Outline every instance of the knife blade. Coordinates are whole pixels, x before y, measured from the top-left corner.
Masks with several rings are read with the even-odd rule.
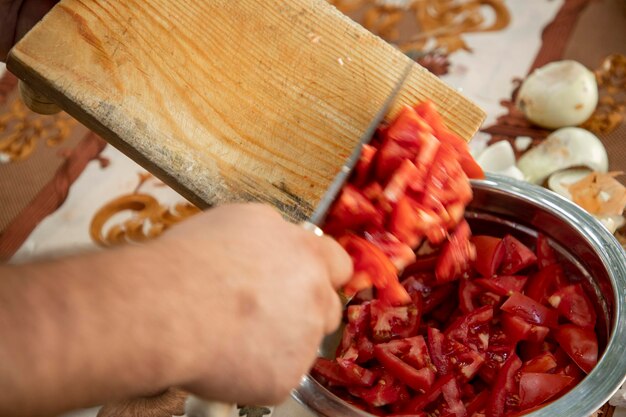
[[[391,92],[387,97],[378,111],[370,122],[367,128],[361,136],[358,144],[353,151],[333,180],[310,217],[308,221],[304,225],[306,229],[316,230],[316,228],[306,224],[308,223],[318,227],[324,220],[328,211],[345,184],[355,166],[359,160],[362,151],[363,145],[368,144],[372,139],[376,130],[388,112],[402,88],[413,67],[414,62],[410,61],[404,69]]]

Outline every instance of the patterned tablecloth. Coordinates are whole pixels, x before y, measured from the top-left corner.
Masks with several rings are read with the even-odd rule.
[[[156,236],[165,228],[196,212],[195,208],[132,161],[66,115],[40,116],[28,112],[17,99],[16,79],[0,67],[0,260],[17,263],[52,254],[104,248],[128,240],[139,241]],[[510,100],[516,79],[522,78],[534,67],[565,57],[577,59],[592,69],[598,68],[605,57],[612,53],[626,54],[626,4],[621,0],[467,0],[397,1],[335,0],[334,4],[369,28],[393,42],[487,111],[486,130],[478,133],[471,145],[476,152],[489,141],[528,135],[538,138],[544,137],[546,132],[530,129],[503,100]],[[313,415],[291,400],[273,408],[243,407],[233,414],[243,416],[305,417]],[[626,171],[626,131],[623,123],[616,133],[602,137],[616,151],[610,153],[611,168]],[[79,412],[85,416],[96,415],[96,410]],[[462,6],[450,10],[452,3]]]

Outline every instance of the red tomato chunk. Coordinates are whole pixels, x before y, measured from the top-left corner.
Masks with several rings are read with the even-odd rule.
[[[319,358],[310,372],[324,385],[349,403],[375,415],[425,417],[515,416],[531,412],[565,394],[593,369],[598,359],[595,307],[584,286],[567,275],[547,236],[539,235],[534,243],[514,236],[471,235],[470,227],[462,215],[472,196],[469,178],[480,178],[484,175],[471,156],[466,143],[447,129],[432,103],[404,108],[390,125],[380,127],[371,145],[366,145],[351,179],[330,212],[323,230],[337,239],[353,259],[354,275],[342,291],[352,299],[346,311],[346,325],[334,360]]]

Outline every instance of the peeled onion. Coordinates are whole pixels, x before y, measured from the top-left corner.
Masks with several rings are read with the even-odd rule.
[[[565,169],[575,167],[586,167],[594,171],[605,173],[608,169],[608,157],[604,145],[593,133],[581,128],[569,127],[560,129],[552,133],[540,144],[522,155],[518,161],[517,166],[523,173],[526,180],[533,183],[541,184],[553,173]]]
[[[528,120],[540,126],[552,129],[581,124],[591,116],[597,106],[598,98],[598,89],[596,79],[593,73],[580,63],[570,60],[552,62],[535,70],[522,84],[517,96],[516,104]]]
[[[477,162],[485,172],[494,173],[518,179],[523,180],[524,176],[520,170],[515,165],[515,156],[513,148],[508,141],[499,141],[487,147],[480,153],[476,159]]]

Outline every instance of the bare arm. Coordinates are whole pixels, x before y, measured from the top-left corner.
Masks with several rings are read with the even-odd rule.
[[[97,404],[108,400],[156,392],[169,386],[181,386],[204,397],[233,402],[264,403],[275,402],[284,398],[311,364],[321,338],[339,324],[340,306],[333,288],[344,282],[351,274],[351,261],[335,242],[317,237],[283,221],[277,213],[262,205],[240,205],[216,209],[189,220],[157,241],[142,247],[131,247],[46,263],[0,268],[0,364],[0,415],[43,415],[77,407]]]

